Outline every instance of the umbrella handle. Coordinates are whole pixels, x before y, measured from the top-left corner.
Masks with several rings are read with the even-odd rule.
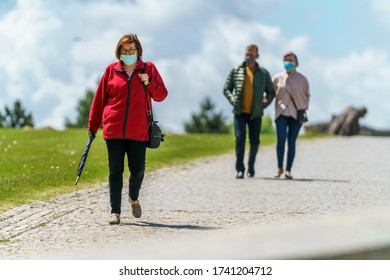
[[[77,176],[75,183],[76,186],[80,178],[80,176]]]
[[[89,136],[90,141],[93,141],[96,136],[96,134],[92,132],[91,132]]]

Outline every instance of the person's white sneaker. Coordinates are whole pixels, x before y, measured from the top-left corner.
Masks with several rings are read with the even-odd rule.
[[[293,178],[293,177],[289,171],[286,171],[285,174],[285,179],[292,180]]]

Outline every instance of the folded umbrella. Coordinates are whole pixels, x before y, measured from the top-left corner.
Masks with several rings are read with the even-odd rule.
[[[92,142],[93,141],[95,137],[95,133],[90,133],[85,149],[82,156],[80,160],[80,162],[78,166],[77,178],[76,179],[75,184],[76,186],[79,180],[85,164],[87,159],[88,153],[90,149]]]

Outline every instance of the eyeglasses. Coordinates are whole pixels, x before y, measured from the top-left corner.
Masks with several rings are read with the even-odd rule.
[[[136,48],[132,48],[126,49],[122,47],[120,51],[121,54],[124,55],[128,54],[130,55],[134,54],[137,50]]]

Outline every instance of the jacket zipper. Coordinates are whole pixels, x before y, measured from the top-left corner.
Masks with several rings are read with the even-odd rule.
[[[125,114],[124,118],[124,122],[122,132],[122,138],[126,138],[126,131],[128,115],[130,105],[131,89],[131,78],[134,72],[139,69],[134,69],[134,70],[129,77],[128,73],[124,70],[120,69],[116,69],[115,71],[121,72],[127,75],[128,79],[128,88],[126,104]],[[142,68],[141,69],[142,71]]]
[[[131,93],[130,80],[132,75],[128,76],[128,89],[126,105],[125,115],[123,127],[123,138],[126,138],[126,131],[128,115],[129,108],[130,102]],[[126,74],[127,76],[127,73]]]
[[[126,138],[126,131],[128,115],[130,104],[131,91],[130,80],[132,76],[132,75],[129,76],[126,71],[120,69],[116,69],[115,71],[123,73],[128,77],[127,82],[128,80],[127,86],[128,84],[127,95],[126,104],[124,120],[122,131],[122,138]]]

